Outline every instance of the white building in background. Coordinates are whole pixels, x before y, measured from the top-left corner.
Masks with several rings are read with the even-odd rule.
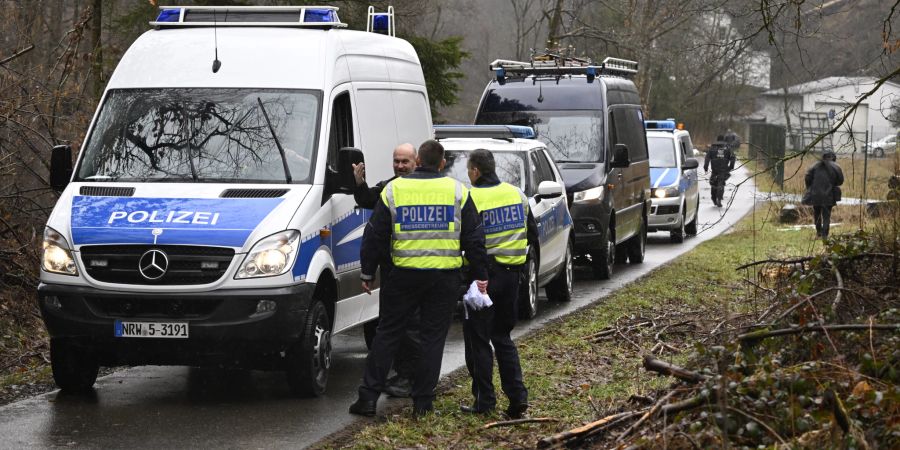
[[[764,92],[761,97],[761,108],[751,118],[783,126],[787,125],[784,110],[788,111],[791,129],[788,134],[794,136],[794,142],[788,142],[788,148],[795,148],[802,139],[809,143],[808,136],[831,128],[838,124],[851,107],[864,95],[875,87],[877,79],[873,77],[829,77],[796,85],[783,89],[774,89]],[[842,152],[862,151],[865,143],[866,131],[870,133],[870,142],[898,132],[898,128],[891,124],[888,119],[896,102],[900,106],[900,84],[888,81],[864,100],[832,137],[830,145],[835,151]]]

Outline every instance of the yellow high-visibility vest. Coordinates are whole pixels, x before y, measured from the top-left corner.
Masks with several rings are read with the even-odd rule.
[[[414,178],[398,178],[389,183],[381,193],[381,197],[390,210],[392,218],[392,244],[391,251],[393,264],[398,267],[417,269],[437,269],[444,270],[461,268],[462,263],[460,237],[462,208],[468,198],[468,190],[458,181],[448,177],[426,179]]]
[[[470,192],[476,208],[481,215],[485,233],[487,254],[494,257],[498,263],[506,265],[520,265],[526,263],[527,251],[527,216],[529,208],[527,199],[520,189],[510,184],[504,182],[494,186],[481,188],[473,187]]]

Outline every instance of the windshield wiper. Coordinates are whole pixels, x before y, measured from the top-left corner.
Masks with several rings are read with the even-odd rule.
[[[186,142],[189,164],[193,181],[196,182],[199,180],[193,161],[192,148],[191,142],[192,140],[192,133],[191,126],[187,112],[186,108],[182,105],[181,109],[187,130]]]
[[[292,179],[288,165],[285,152],[276,134],[268,115],[266,110],[260,98],[258,96],[257,100],[260,108],[266,121],[271,134],[276,145],[280,153],[282,160],[285,174],[286,182],[291,184]]]

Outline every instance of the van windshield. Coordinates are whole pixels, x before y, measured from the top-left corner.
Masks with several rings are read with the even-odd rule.
[[[647,139],[649,154],[649,159],[650,167],[667,168],[672,168],[677,167],[675,148],[674,142],[671,137],[648,137]]]
[[[558,163],[571,162],[601,162],[605,161],[602,145],[603,129],[603,116],[600,111],[588,110],[532,110],[530,111],[496,112],[483,112],[479,113],[476,123],[494,125],[525,125],[534,128],[537,134],[537,139],[545,143],[554,161]]]
[[[196,182],[285,183],[288,177],[295,183],[310,183],[317,140],[317,126],[322,94],[317,91],[231,88],[161,88],[156,89],[125,89],[109,91],[87,143],[77,172],[76,181],[135,182]]]

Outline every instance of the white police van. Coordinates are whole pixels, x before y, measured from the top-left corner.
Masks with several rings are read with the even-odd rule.
[[[697,168],[700,164],[693,157],[695,151],[689,133],[685,130],[677,128],[674,118],[665,120],[646,120],[645,124],[650,162],[651,192],[652,204],[648,222],[649,231],[669,230],[671,242],[682,243],[686,235],[696,235],[698,230],[699,210],[699,189]]]
[[[378,294],[363,294],[359,280],[359,249],[368,211],[354,207],[352,165],[369,156],[368,173],[373,180],[391,177],[390,153],[399,142],[421,142],[431,137],[432,127],[424,77],[412,45],[392,36],[391,14],[369,14],[375,33],[344,30],[334,7],[164,7],[153,27],[133,43],[112,75],[73,168],[70,147],[53,148],[50,179],[61,194],[45,228],[39,290],[40,307],[51,338],[52,371],[57,385],[68,391],[90,390],[101,365],[181,365],[286,370],[293,392],[310,396],[325,391],[333,334],[378,317]]]
[[[445,174],[470,186],[467,170],[469,153],[477,149],[487,149],[494,155],[498,178],[521,189],[529,199],[530,209],[537,225],[539,242],[537,248],[530,248],[525,268],[526,282],[522,284],[520,294],[519,314],[521,318],[530,319],[536,316],[538,311],[538,289],[544,287],[549,300],[566,302],[571,300],[574,282],[574,239],[573,222],[569,210],[562,176],[543,142],[536,140],[534,130],[526,126],[458,125],[435,126],[435,135],[445,148]]]

